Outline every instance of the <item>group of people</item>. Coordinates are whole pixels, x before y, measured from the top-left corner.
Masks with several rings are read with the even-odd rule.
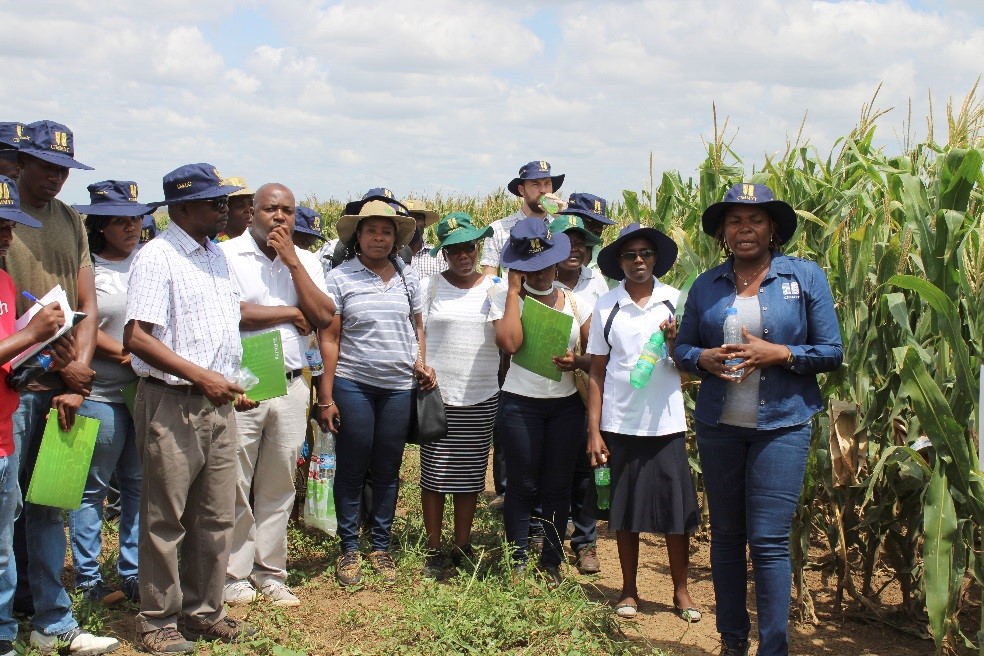
[[[52,339],[74,309],[87,317],[50,345],[52,367],[22,393],[0,384],[0,656],[14,655],[15,608],[34,617],[30,642],[44,653],[108,654],[120,642],[81,630],[60,578],[67,545],[61,510],[23,500],[50,409],[65,431],[82,415],[100,422],[81,505],[68,516],[76,588],[96,602],[135,601],[140,648],[155,654],[192,653],[195,639],[241,642],[256,631],[224,609],[261,598],[283,607],[302,603],[287,584],[287,525],[294,502],[294,475],[310,416],[336,436],[335,504],[340,548],[334,576],[342,587],[358,586],[368,565],[387,584],[398,578],[390,547],[403,452],[412,432],[416,393],[438,388],[446,414],[447,434],[420,447],[421,503],[428,550],[421,575],[440,580],[476,558],[470,535],[491,452],[512,580],[539,572],[552,586],[562,583],[568,523],[577,569],[597,574],[596,530],[601,518],[616,535],[623,585],[614,610],[626,619],[638,613],[639,534],[665,534],[675,612],[687,622],[701,621],[701,609],[688,590],[689,538],[701,519],[686,448],[687,424],[680,372],[702,379],[692,419],[710,512],[712,573],[723,655],[747,655],[750,626],[746,600],[748,548],[755,577],[760,656],[786,654],[790,593],[789,532],[805,469],[813,415],[822,408],[816,374],[840,367],[842,348],[829,288],[820,267],[782,252],[796,228],[796,213],[763,185],[739,184],[703,213],[703,231],[719,242],[726,260],[697,278],[680,312],[681,291],[660,281],[678,257],[675,241],[656,228],[630,224],[603,248],[601,234],[612,222],[605,199],[586,193],[558,196],[564,180],[544,161],[528,162],[506,186],[521,201],[518,212],[482,228],[464,211],[441,217],[418,201],[401,201],[381,187],[346,205],[329,241],[318,212],[298,205],[290,188],[274,182],[251,190],[241,178],[223,178],[211,163],[183,165],[163,177],[163,201],[144,204],[133,181],[107,180],[89,185],[90,204],[71,208],[57,198],[71,168],[90,169],[75,159],[73,133],[61,123],[0,123],[0,361],[6,363],[32,343]],[[265,401],[250,400],[242,369],[242,337],[279,331],[287,393]],[[99,562],[104,504],[110,490],[119,497],[119,588],[101,579]],[[563,316],[565,350],[542,356],[536,315]],[[592,471],[601,464],[610,468],[610,507],[600,509]],[[724,344],[723,321],[734,307],[744,327],[742,343]],[[58,285],[65,289],[71,309],[29,300]],[[309,384],[303,374],[310,348],[320,352],[324,371]],[[452,544],[443,548],[442,523],[447,494],[454,508]],[[658,332],[666,345],[665,357],[644,350]],[[152,213],[166,207],[169,223],[158,235]],[[35,313],[19,332],[13,318]],[[368,537],[369,553],[360,553],[360,533]]]

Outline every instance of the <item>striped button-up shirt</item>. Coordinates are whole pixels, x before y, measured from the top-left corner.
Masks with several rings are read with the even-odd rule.
[[[398,274],[394,274],[387,283],[363,265],[357,256],[332,269],[327,276],[328,294],[335,303],[342,325],[336,376],[346,379],[390,390],[405,390],[413,388],[413,368],[417,353],[416,334],[410,320],[411,298],[414,315],[421,312],[418,274],[410,267],[404,267],[406,286]]]
[[[449,268],[443,251],[439,251],[436,257],[429,254],[432,246],[423,241],[420,251],[413,255],[409,264],[417,273],[421,280],[425,279],[434,274],[443,272]]]
[[[231,276],[226,258],[217,246],[208,240],[202,245],[172,221],[167,229],[138,252],[131,267],[126,310],[126,321],[136,320],[153,324],[152,335],[180,357],[206,369],[220,373],[230,379],[237,374],[241,363],[242,351],[239,329],[241,293],[235,278]],[[155,368],[134,355],[132,359],[132,368],[139,376],[152,376],[171,384],[186,384],[190,382]]]

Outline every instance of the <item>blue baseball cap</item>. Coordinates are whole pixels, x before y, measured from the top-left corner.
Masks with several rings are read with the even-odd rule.
[[[30,137],[29,132],[24,124],[17,122],[0,122],[0,148],[5,147],[16,150],[21,147],[22,142],[30,141]]]
[[[0,176],[0,219],[13,221],[30,227],[37,228],[42,227],[42,223],[27,214],[20,209],[21,205],[17,186],[15,181],[5,176]]]
[[[410,211],[404,204],[396,200],[394,194],[390,189],[383,187],[372,188],[365,193],[360,200],[348,202],[343,209],[342,216],[350,215],[349,216],[359,215],[364,205],[371,201],[377,200],[385,202],[390,205],[399,216],[410,216]]]
[[[538,271],[561,262],[570,256],[570,240],[565,233],[553,233],[541,219],[530,217],[518,221],[510,231],[509,239],[502,251],[499,262],[503,268],[526,272]]]
[[[725,213],[729,206],[738,204],[745,205],[763,205],[776,226],[776,235],[781,243],[787,242],[795,232],[797,224],[797,219],[795,211],[788,203],[776,199],[772,190],[766,185],[747,183],[740,183],[732,186],[726,193],[722,201],[709,206],[702,214],[702,227],[704,232],[712,237],[716,237]]]
[[[165,200],[149,204],[153,207],[157,207],[191,201],[204,200],[226,196],[243,187],[236,185],[223,185],[221,182],[223,178],[212,164],[204,163],[197,163],[182,166],[163,176],[163,188]]]
[[[597,264],[602,274],[613,280],[622,280],[626,277],[620,265],[618,254],[622,246],[626,241],[638,237],[648,240],[656,251],[656,258],[653,268],[653,275],[658,278],[667,273],[676,261],[678,253],[678,248],[675,242],[661,231],[655,228],[645,227],[638,223],[632,223],[621,229],[618,237],[612,243],[601,249],[597,257]]]
[[[136,183],[132,181],[105,180],[88,185],[91,205],[73,205],[74,209],[82,214],[102,216],[126,216],[130,217],[141,216],[152,213],[155,209],[149,205],[137,203],[138,188]]]
[[[20,152],[63,167],[87,170],[94,170],[89,166],[81,163],[74,159],[74,137],[72,131],[64,125],[50,120],[43,120],[26,125],[30,138],[26,141],[22,141],[19,145]]]
[[[591,219],[606,225],[614,225],[615,222],[607,216],[608,212],[607,201],[603,198],[587,193],[572,193],[569,198],[568,205],[565,209],[559,212],[560,215],[575,215]]]
[[[297,205],[295,213],[295,223],[294,232],[311,235],[324,239],[321,231],[322,227],[322,219],[320,214],[311,208]]]
[[[507,188],[513,195],[519,196],[518,185],[527,180],[541,179],[548,177],[552,179],[553,187],[554,192],[558,191],[562,185],[565,178],[565,174],[551,175],[551,167],[548,161],[539,160],[530,162],[520,168],[518,176],[508,183]]]
[[[144,218],[141,228],[140,243],[144,243],[149,241],[156,237],[158,232],[155,220],[153,214],[147,214]]]

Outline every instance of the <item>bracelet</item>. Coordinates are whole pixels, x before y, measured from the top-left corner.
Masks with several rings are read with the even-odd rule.
[[[785,365],[789,365],[793,364],[794,358],[793,354],[787,345],[788,356],[785,362]]]
[[[322,408],[327,408],[331,407],[335,405],[335,401],[329,401],[328,403],[324,404],[317,404],[317,407]]]

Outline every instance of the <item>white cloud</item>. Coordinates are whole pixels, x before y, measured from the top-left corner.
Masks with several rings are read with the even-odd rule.
[[[209,161],[256,184],[280,178],[300,196],[348,198],[382,182],[402,193],[448,190],[482,194],[506,183],[526,160],[545,158],[568,177],[563,191],[592,191],[611,197],[646,183],[650,151],[658,171],[674,167],[691,176],[706,152],[701,139],[711,137],[711,103],[737,132],[734,146],[751,166],[795,136],[805,111],[810,110],[805,135],[823,151],[855,125],[860,108],[883,82],[877,106],[896,108],[880,128],[881,141],[893,144],[911,96],[916,126],[921,127],[930,89],[939,113],[949,96],[962,96],[981,72],[980,53],[984,51],[984,11],[976,0],[868,1],[753,0],[740,4],[701,0],[683,4],[669,0],[541,2],[534,9],[519,0],[341,0],[326,4],[315,0],[165,1],[35,2],[30,29],[13,29],[0,47],[5,120],[52,118],[74,129],[79,159],[98,168],[94,173],[74,173],[63,194],[69,201],[82,201],[86,183],[107,177],[136,178],[149,199],[158,197],[161,174],[187,161]],[[17,11],[0,7],[0,24],[24,24]]]

